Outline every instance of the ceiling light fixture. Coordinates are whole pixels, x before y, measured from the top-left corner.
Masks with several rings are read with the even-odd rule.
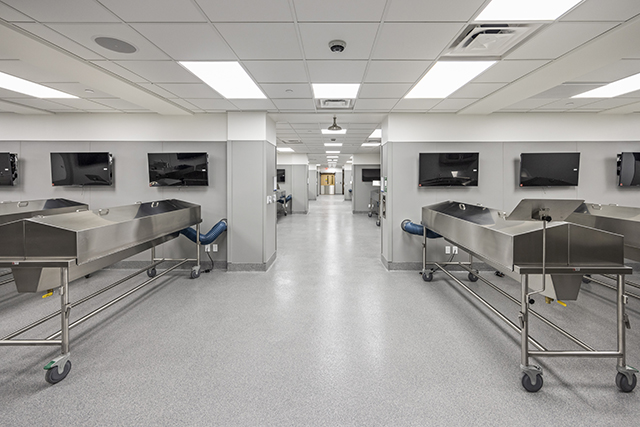
[[[552,21],[563,15],[569,10],[583,0],[522,0],[518,1],[510,0],[492,0],[478,16],[474,21]]]
[[[197,77],[224,97],[228,99],[265,99],[267,98],[257,85],[238,62],[218,62],[196,61],[180,61],[179,63]]]
[[[321,133],[327,135],[327,134],[332,135],[339,135],[346,134],[346,129],[343,129],[338,131],[334,131],[327,129],[321,129]]]
[[[364,143],[360,146],[365,147],[375,147],[380,146],[380,143]]]
[[[294,150],[292,148],[288,147],[277,147],[277,151],[280,152],[293,152]]]
[[[611,98],[628,93],[640,90],[640,73],[639,73],[611,83],[601,87],[576,95],[571,98]]]
[[[345,98],[352,99],[356,98],[360,85],[361,84],[312,84],[312,88],[314,93],[314,98],[319,99],[341,99]]]
[[[371,134],[368,139],[381,139],[382,136],[381,129],[375,129]]]
[[[72,95],[29,81],[7,74],[0,72],[0,88],[20,93],[42,99],[49,98],[47,99],[62,98],[79,98],[76,96]]]
[[[131,54],[137,52],[137,48],[131,44],[122,40],[110,37],[96,37],[94,39],[95,43],[104,48],[111,51],[119,53],[127,54]]]
[[[333,119],[333,124],[327,128],[329,129],[327,130],[334,131],[338,131],[342,130],[342,127],[338,126],[336,122],[336,116],[334,116]]]
[[[324,143],[324,146],[335,146],[339,147],[343,145],[342,143]]]
[[[495,63],[497,61],[438,61],[405,97],[406,99],[415,98],[445,98],[473,79]]]
[[[326,151],[326,154],[338,154],[341,152],[339,151]]]

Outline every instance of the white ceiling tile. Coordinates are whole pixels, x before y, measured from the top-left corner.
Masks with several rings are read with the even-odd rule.
[[[187,101],[182,99],[172,99],[171,102],[173,102],[189,110],[195,112],[197,112],[204,111]]]
[[[0,72],[2,72],[34,82],[38,83],[49,82],[68,82],[69,78],[55,73],[45,68],[40,68],[19,60],[0,60]]]
[[[145,108],[139,106],[124,100],[120,99],[94,99],[95,102],[106,106],[114,109],[123,110],[144,110]]]
[[[385,17],[385,22],[400,21],[406,22],[415,21],[427,21],[431,22],[442,21],[457,21],[466,22],[471,19],[476,12],[482,7],[485,0],[456,0],[455,4],[440,0],[392,0]]]
[[[9,99],[18,98],[31,99],[31,97],[27,95],[20,93],[0,88],[0,99]]]
[[[101,55],[75,42],[42,24],[36,23],[21,23],[16,25],[35,36],[47,41],[63,49],[86,60],[94,60],[105,59]]]
[[[457,98],[479,99],[484,97],[505,86],[505,83],[471,83],[464,86],[449,96],[450,99]]]
[[[631,17],[640,14],[640,3],[636,0],[586,0],[572,11],[562,18],[562,21],[613,21],[620,22],[628,20]]]
[[[563,99],[570,98],[575,95],[586,92],[590,90],[595,89],[601,85],[587,84],[563,84],[550,89],[533,96],[530,98],[537,99]]]
[[[377,126],[378,125],[367,123],[352,123],[349,125],[349,129],[361,129],[364,131],[373,131]]]
[[[529,60],[507,61],[503,60],[496,64],[495,64],[473,80],[474,83],[509,83],[539,68],[549,62],[545,60]]]
[[[397,99],[357,99],[353,110],[369,110],[388,111],[392,109],[395,105],[397,103]]]
[[[604,67],[581,76],[571,81],[576,82],[584,82],[607,83],[613,82],[632,75],[640,73],[640,60],[626,59],[608,65]]]
[[[302,57],[294,24],[286,23],[219,23],[216,27],[233,50],[241,60],[256,59],[263,59],[267,60],[280,59],[301,59]]]
[[[559,99],[550,103],[546,104],[542,107],[546,110],[556,110],[563,111],[570,110],[582,107],[594,103],[594,99],[579,98],[581,99],[568,99]]]
[[[432,61],[370,61],[364,82],[381,83],[415,83],[421,76],[431,65]]]
[[[379,25],[376,23],[300,23],[299,27],[306,59],[324,59],[339,60],[362,59],[369,59],[375,38]],[[334,53],[329,49],[329,42],[333,40],[342,40],[346,42],[346,47],[344,51],[340,53]]]
[[[430,110],[433,111],[444,110],[449,111],[458,111],[477,101],[477,99],[444,99]]]
[[[198,83],[200,80],[180,65],[173,61],[117,61],[116,63],[130,71],[145,78],[150,81],[156,83]]]
[[[138,86],[140,86],[145,89],[157,94],[164,98],[171,99],[176,97],[176,95],[172,93],[167,91],[158,85],[157,85],[153,83],[139,83]]]
[[[8,22],[25,22],[32,21],[32,19],[25,15],[17,11],[13,8],[2,3],[0,3],[0,18]]]
[[[90,99],[95,98],[115,98],[111,95],[80,83],[47,83],[46,86],[56,89],[69,94],[77,96],[77,97]],[[84,89],[88,89],[93,92],[88,92]]]
[[[112,108],[87,99],[56,99],[55,102],[66,106],[78,109],[87,110],[108,110]]]
[[[319,132],[319,128],[320,128],[318,123],[291,123],[290,125],[293,129],[300,130],[318,130]]]
[[[546,99],[533,99],[529,98],[531,99],[526,99],[513,104],[504,109],[507,110],[532,110],[543,106],[552,102],[552,100]]]
[[[224,98],[210,87],[203,83],[176,83],[174,84],[164,84],[158,85],[175,96],[171,97],[188,98]]]
[[[358,96],[360,99],[367,98],[395,98],[396,100],[403,97],[411,87],[411,84],[376,84],[366,83],[361,86]]]
[[[409,59],[432,60],[438,57],[442,51],[446,49],[464,26],[462,24],[446,23],[385,23],[382,27],[372,58],[377,59]]]
[[[248,71],[258,83],[283,83],[308,82],[308,80],[303,61],[244,61],[243,64]]]
[[[309,84],[262,84],[261,87],[265,94],[272,99],[276,98],[280,99],[287,98],[294,98],[298,99],[303,98],[312,98],[312,92]]]
[[[278,109],[283,110],[315,110],[315,105],[312,99],[273,99],[272,101]]]
[[[244,0],[225,1],[215,0],[196,0],[196,1],[212,22],[293,22],[293,17],[287,0],[272,0],[266,1]]]
[[[584,109],[602,109],[604,110],[619,107],[626,105],[635,103],[639,101],[638,99],[630,98],[624,98],[618,97],[614,98],[599,100],[590,104],[588,104],[583,107],[578,107],[577,110]]]
[[[185,101],[203,110],[237,110],[237,108],[226,99],[190,99],[185,99]]]
[[[103,68],[129,81],[136,83],[147,83],[146,79],[122,67],[116,63],[111,61],[92,61],[92,63],[98,67]]]
[[[4,0],[2,1],[37,21],[46,23],[51,22],[119,22],[119,19],[99,3],[94,1],[82,0],[65,0],[53,1],[31,0]]]
[[[543,29],[518,47],[505,58],[510,59],[555,59],[576,48],[607,31],[617,24],[613,23],[572,23],[560,22]]]
[[[439,99],[401,99],[395,106],[394,110],[415,110],[424,111],[429,110],[442,101]]]
[[[206,18],[193,4],[191,0],[176,0],[164,1],[159,4],[158,0],[100,0],[100,2],[123,20],[127,22],[205,22]]]
[[[177,24],[163,23],[165,24],[134,24],[133,27],[172,58],[177,61],[186,60],[235,60],[236,56],[210,24],[191,23]]]
[[[360,22],[364,21],[377,22],[381,20],[385,6],[386,0],[352,0],[348,1],[340,0],[323,0],[320,4],[314,0],[293,0],[297,17],[299,22]]]
[[[74,41],[89,49],[94,51],[106,58],[114,60],[155,60],[168,59],[167,55],[126,24],[115,23],[113,24],[53,24],[47,25],[52,29],[59,32]],[[137,48],[136,52],[129,54],[115,52],[104,48],[98,45],[94,40],[97,37],[112,37],[126,42]]]
[[[272,101],[268,99],[255,100],[251,99],[234,99],[229,101],[239,109],[244,110],[275,110],[276,108]]]
[[[63,110],[67,109],[72,110],[75,108],[67,106],[51,101],[43,99],[29,98],[31,99],[15,99],[11,100],[11,102],[22,105],[43,110],[51,111],[52,109]]]
[[[359,83],[362,81],[367,63],[366,61],[307,61],[310,77],[312,83]]]

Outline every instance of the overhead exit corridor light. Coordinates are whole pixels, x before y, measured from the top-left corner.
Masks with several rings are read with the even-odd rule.
[[[0,72],[0,88],[42,99],[71,98],[79,98],[76,96],[72,95],[23,79],[7,74]]]
[[[312,84],[313,94],[314,92],[314,98],[319,99],[355,99],[359,90],[360,84],[335,84]]]
[[[640,73],[633,75],[592,90],[574,96],[571,98],[611,98],[628,93],[640,90]]]
[[[553,21],[564,14],[583,0],[492,0],[478,16],[474,21],[511,21]]]
[[[497,62],[495,61],[438,61],[405,97],[406,99],[415,98],[433,98],[438,99],[445,98],[460,88]]]
[[[178,61],[182,66],[192,73],[202,81],[224,97],[228,99],[265,99],[267,98],[257,85],[238,62],[184,61]]]
[[[294,152],[294,150],[292,148],[288,147],[277,147],[277,151],[280,152]]]

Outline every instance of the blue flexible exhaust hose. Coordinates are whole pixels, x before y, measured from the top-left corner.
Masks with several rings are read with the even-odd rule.
[[[417,235],[423,236],[426,229],[427,234],[427,238],[433,239],[442,237],[442,236],[430,230],[425,228],[424,225],[416,224],[407,219],[401,222],[401,228],[406,232]]]
[[[208,233],[204,234],[200,234],[200,245],[206,245],[210,244],[216,240],[227,228],[227,219],[223,219],[216,223]],[[187,228],[179,232],[194,242],[198,241],[197,240],[197,234],[195,229],[191,228]]]
[[[285,201],[288,202],[292,200],[292,195],[287,195]]]

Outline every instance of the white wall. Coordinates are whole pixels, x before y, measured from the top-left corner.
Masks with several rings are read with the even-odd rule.
[[[628,206],[640,206],[640,189],[618,187],[616,183],[616,154],[623,151],[640,151],[640,121],[638,115],[622,116],[611,116],[584,114],[528,114],[509,114],[478,117],[443,115],[436,117],[421,115],[390,115],[388,122],[389,141],[384,145],[382,174],[388,176],[387,217],[382,220],[382,256],[390,268],[416,268],[421,259],[421,237],[405,234],[400,227],[401,220],[408,219],[420,223],[422,206],[446,200],[454,200],[469,203],[480,203],[486,206],[507,211],[512,210],[522,198],[577,198],[599,203],[615,203]],[[479,174],[479,186],[474,188],[417,188],[419,152],[453,152],[457,151],[476,151],[480,153]],[[549,152],[576,151],[581,153],[579,187],[535,188],[522,188],[518,187],[519,157],[521,152]],[[429,241],[430,252],[438,259],[444,258],[444,252],[439,249],[439,241]],[[471,141],[474,136],[481,141]]]

